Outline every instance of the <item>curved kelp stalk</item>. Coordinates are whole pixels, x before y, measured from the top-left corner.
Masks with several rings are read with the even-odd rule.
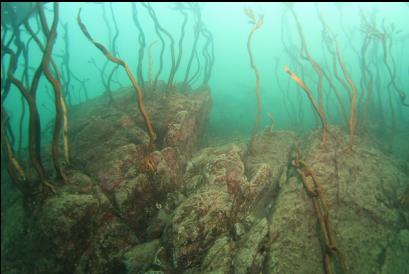
[[[105,60],[104,65],[103,63],[102,69],[98,67],[96,63],[94,61],[94,65],[100,73],[101,81],[103,85],[105,90],[104,93],[106,93],[108,97],[108,102],[110,105],[113,101],[112,95],[109,86],[108,81],[106,78],[106,72],[109,62],[109,60]],[[108,47],[111,51],[112,49],[112,41],[113,43],[112,34],[112,29],[108,19],[107,11],[104,2],[101,6],[102,10],[102,18],[108,31]]]
[[[18,188],[22,193],[26,194],[27,185],[25,185],[27,178],[25,173],[22,167],[16,157],[8,136],[8,130],[7,130],[9,122],[9,118],[2,104],[1,107],[1,139],[3,152],[6,160],[6,167],[9,175],[13,182]]]
[[[51,191],[55,192],[54,187],[48,183],[43,165],[41,159],[41,142],[40,119],[36,103],[36,93],[39,81],[43,71],[41,63],[36,70],[31,83],[31,87],[25,87],[23,83],[15,77],[13,73],[17,65],[17,56],[15,52],[2,43],[2,51],[6,54],[10,55],[10,61],[7,73],[7,78],[10,83],[17,87],[17,88],[28,103],[29,111],[29,145],[28,145],[30,161],[37,175],[40,182],[44,185],[50,188]],[[11,173],[10,176],[14,179],[18,178]],[[2,103],[5,98],[2,94]],[[8,91],[4,89],[6,96]],[[8,152],[10,156],[12,154]]]
[[[208,30],[204,28],[203,27],[202,34],[206,40],[203,50],[203,55],[205,58],[204,72],[204,76],[202,84],[203,86],[207,86],[209,81],[210,80],[213,67],[215,58],[214,55],[214,42],[212,33]],[[210,47],[210,52],[209,50]]]
[[[161,49],[159,59],[159,67],[157,72],[155,76],[154,85],[154,89],[156,89],[156,86],[160,75],[163,69],[163,59],[165,48],[165,41],[161,33],[156,24],[155,25],[155,31],[157,35],[159,38],[161,45]],[[141,3],[149,12],[150,7],[149,5],[145,3]]]
[[[78,91],[79,95],[83,90],[85,98],[85,102],[89,100],[88,91],[88,90],[85,84],[85,83],[90,80],[87,78],[82,80],[74,74],[73,74],[71,70],[71,75],[74,79],[74,80],[78,81],[80,85],[80,89]],[[79,98],[80,100],[80,97]]]
[[[181,3],[176,3],[174,9],[179,11],[182,15],[183,17],[183,21],[181,27],[181,32],[179,40],[178,49],[178,56],[176,60],[175,69],[175,73],[174,71],[175,75],[180,65],[183,53],[183,42],[185,35],[186,26],[188,21],[188,13],[184,10],[186,9],[184,5]]]
[[[349,149],[352,150],[354,143],[355,134],[356,128],[356,101],[358,92],[356,86],[349,73],[347,69],[343,58],[340,51],[340,47],[336,36],[329,27],[325,21],[321,13],[317,10],[319,18],[323,26],[324,30],[325,39],[327,47],[333,58],[333,67],[335,75],[338,80],[348,92],[350,100],[350,115],[348,123],[350,136]],[[341,68],[345,79],[348,84],[348,86],[343,79],[341,79],[338,73],[336,63],[338,63]],[[330,47],[331,44],[334,44],[335,50]]]
[[[295,52],[296,52],[295,46],[291,39],[292,35],[291,30],[289,27],[287,12],[288,14],[288,8],[285,8],[281,16],[281,33],[280,37],[286,53],[293,64],[291,66],[295,68],[295,70],[300,71],[301,78],[304,79],[304,69],[302,64]],[[303,130],[304,126],[303,119],[305,118],[304,111],[302,100],[301,93],[297,93],[298,107],[299,105],[298,112],[294,104],[290,98],[290,83],[291,79],[288,79],[287,84],[287,99],[293,107],[293,110],[295,114],[298,127]],[[286,39],[290,41],[286,44]],[[313,118],[317,118],[315,114]]]
[[[196,71],[187,82],[186,85],[188,86],[192,86],[194,81],[199,77],[201,71],[201,67],[199,55],[198,55],[196,51],[195,54],[195,60],[197,64],[197,68]]]
[[[174,78],[176,71],[175,51],[174,48],[174,40],[171,34],[165,29],[161,26],[154,10],[150,4],[144,3],[143,4],[148,11],[154,23],[156,32],[159,35],[160,32],[164,33],[168,38],[170,41],[171,61],[171,68],[168,80],[167,88],[168,92],[173,86]],[[158,79],[155,79],[155,83],[156,81]]]
[[[409,108],[409,102],[406,102],[406,95],[403,90],[398,87],[395,81],[396,76],[395,63],[392,55],[388,54],[392,46],[392,41],[391,37],[395,30],[393,24],[388,30],[385,26],[382,30],[377,29],[375,25],[370,23],[363,15],[364,23],[364,30],[370,38],[375,39],[381,42],[382,47],[383,51],[383,61],[390,78],[388,84],[388,88],[393,87],[400,100],[401,104]]]
[[[133,86],[138,96],[138,104],[139,110],[143,117],[145,122],[149,137],[149,143],[147,147],[147,153],[145,159],[146,168],[151,171],[155,168],[151,160],[150,155],[152,151],[153,145],[156,138],[156,135],[151,123],[149,116],[145,109],[144,102],[143,94],[141,89],[130,70],[128,65],[122,59],[115,57],[101,44],[93,40],[86,27],[82,22],[80,16],[81,8],[78,13],[77,20],[79,26],[80,26],[81,30],[88,40],[107,57],[108,60],[123,67],[132,83]]]
[[[283,105],[288,117],[292,120],[296,121],[296,117],[294,118],[295,117],[291,117],[296,114],[295,108],[293,103],[286,95],[286,94],[285,90],[280,82],[278,71],[279,64],[280,62],[280,58],[278,57],[275,58],[274,67],[274,72],[275,80],[277,84],[278,88],[281,92],[283,97]],[[289,103],[292,107],[292,111],[291,112],[288,105]],[[295,124],[295,122],[290,122],[290,124]],[[286,99],[288,99],[288,103],[287,101]]]
[[[32,38],[29,38],[26,44],[23,43],[21,39],[19,27],[20,24],[17,21],[16,11],[12,7],[2,3],[2,9],[4,8],[9,16],[8,22],[11,26],[12,34],[10,40],[7,42],[5,47],[9,48],[13,41],[17,48],[16,54],[17,60],[22,53],[24,62],[24,67],[22,77],[22,82],[27,88],[29,85],[29,74],[28,51]],[[22,111],[19,122],[19,129],[18,150],[21,154],[22,151],[23,131],[23,123],[25,116],[26,109],[24,96],[21,96],[21,101]],[[7,96],[8,95],[11,83],[6,74],[2,79],[2,88],[5,91],[2,95],[2,104],[4,100],[3,95]],[[9,141],[12,147],[15,141],[15,137],[11,128],[9,121],[7,119],[5,126],[9,133],[10,137]],[[7,36],[8,31],[8,27],[4,26],[2,41],[5,41]],[[7,74],[7,70],[5,67],[5,62],[2,62],[2,72]],[[2,61],[3,57],[6,53],[2,51],[1,56]],[[16,66],[11,73],[14,73],[18,66]]]
[[[59,16],[59,7],[58,3],[54,3],[54,17],[50,30],[48,27],[43,9],[39,8],[40,20],[44,34],[48,37],[42,61],[42,67],[47,80],[52,84],[55,96],[55,101],[56,113],[52,145],[52,156],[54,168],[58,179],[64,179],[65,177],[59,162],[59,140],[62,126],[64,125],[63,131],[64,149],[64,156],[66,163],[69,163],[68,134],[67,115],[67,111],[61,90],[61,84],[58,78],[58,72],[54,66],[56,77],[50,72],[50,64],[51,56],[57,33],[57,28]]]
[[[191,52],[188,61],[183,82],[185,86],[188,86],[189,78],[190,80],[189,75],[190,71],[194,58],[197,53],[196,49],[197,47],[198,42],[203,23],[202,24],[201,13],[201,9],[198,3],[191,3],[190,6],[190,10],[192,11],[196,18],[196,23],[194,26],[194,39]]]
[[[114,56],[117,55],[117,49],[116,42],[119,35],[119,29],[117,23],[112,5],[112,1],[110,4],[110,9],[113,23],[115,30],[114,36],[112,40],[111,49],[112,53]],[[116,65],[111,71],[107,79],[107,92],[109,95],[109,103],[113,103],[113,98],[111,86],[112,78],[114,74],[117,70],[118,69],[118,65]]]
[[[249,23],[253,25],[253,26],[248,36],[247,44],[247,48],[250,61],[250,67],[254,70],[256,78],[256,87],[255,91],[257,99],[257,110],[256,121],[251,140],[251,145],[255,141],[255,137],[258,130],[261,117],[261,107],[260,84],[260,80],[259,71],[254,61],[253,54],[251,46],[252,39],[254,34],[263,24],[263,15],[259,15],[257,19],[253,10],[249,8],[245,8],[244,11],[246,15],[249,19]]]
[[[347,121],[345,108],[340,95],[337,88],[333,83],[329,76],[326,72],[312,56],[309,51],[304,35],[302,27],[297,15],[294,10],[290,5],[289,10],[293,17],[296,24],[297,29],[301,42],[300,54],[301,58],[309,62],[314,70],[318,77],[317,89],[318,95],[318,101],[319,107],[323,112],[323,80],[325,79],[328,83],[330,87],[334,92],[338,101],[340,109],[345,121]]]
[[[152,53],[152,49],[157,42],[157,40],[156,40],[151,43],[150,44],[148,48],[148,77],[149,85],[152,86],[153,84],[152,78],[153,80],[152,73],[153,62]]]
[[[46,44],[48,45],[44,46],[34,31],[33,31],[28,22],[23,22],[26,29],[43,53],[42,63],[42,69],[48,70],[52,80],[51,84],[52,84],[55,92],[56,108],[56,118],[54,130],[53,143],[53,147],[57,148],[55,152],[52,147],[52,153],[57,153],[53,157],[53,161],[55,160],[58,162],[58,140],[61,128],[61,119],[63,126],[63,134],[64,156],[65,162],[69,165],[69,156],[68,133],[68,117],[66,105],[61,90],[61,85],[59,77],[59,73],[56,65],[51,56],[53,44],[49,45],[50,38],[53,38],[54,42],[56,37],[56,31],[58,20],[54,21],[51,29],[54,33],[51,37],[50,32],[44,13],[43,5],[37,4],[41,27],[45,36],[47,37]],[[49,70],[49,64],[51,64],[56,77],[55,79]],[[63,174],[57,171],[57,177],[64,178]],[[54,16],[58,15],[58,4],[56,10],[54,7]],[[54,162],[55,170],[60,165]],[[48,62],[47,67],[44,67],[44,60]],[[59,114],[61,118],[57,118]]]
[[[317,101],[315,100],[309,87],[294,73],[286,66],[284,69],[285,72],[289,74],[292,80],[299,86],[300,86],[307,96],[314,109],[320,118],[322,126],[323,132],[322,139],[323,143],[326,143],[327,141],[328,130],[326,118],[325,114],[323,110],[319,105]]]
[[[144,50],[146,45],[146,41],[144,32],[142,27],[139,21],[138,16],[137,10],[135,2],[133,2],[132,5],[132,16],[134,23],[137,28],[139,32],[138,38],[139,46],[138,60],[137,69],[137,74],[138,80],[143,90],[145,85],[143,75],[142,68],[144,56]]]
[[[69,50],[70,44],[69,46],[68,31],[68,23],[62,24],[64,32],[63,36],[64,46],[64,54],[62,57],[62,63],[61,67],[62,69],[61,76],[65,75],[64,87],[64,91],[63,93],[64,99],[65,97],[68,102],[68,106],[72,106],[72,101],[70,89],[71,77],[69,62],[70,62],[70,54]],[[65,69],[65,74],[63,72],[64,67]]]

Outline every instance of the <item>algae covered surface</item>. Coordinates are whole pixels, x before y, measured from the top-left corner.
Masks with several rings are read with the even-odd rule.
[[[339,273],[409,273],[409,91],[407,54],[409,29],[406,23],[409,7],[406,3],[318,3],[269,3],[253,4],[231,3],[2,3],[2,20],[1,237],[1,273],[151,273],[176,274]]]

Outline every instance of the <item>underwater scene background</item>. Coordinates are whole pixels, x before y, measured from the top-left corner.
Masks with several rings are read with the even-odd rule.
[[[409,273],[409,3],[124,3],[96,2],[64,3],[4,2],[1,6],[2,17],[1,42],[1,273]]]

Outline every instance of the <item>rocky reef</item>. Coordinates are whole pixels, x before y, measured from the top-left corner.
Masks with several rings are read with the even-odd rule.
[[[129,89],[114,93],[114,102],[110,104],[105,96],[72,108],[70,112],[70,131],[72,166],[67,173],[67,183],[57,189],[57,193],[40,202],[33,200],[24,203],[18,195],[7,207],[2,206],[2,273],[315,273],[324,273],[323,253],[327,247],[323,242],[313,201],[293,163],[299,154],[319,184],[327,210],[326,218],[330,220],[337,242],[337,249],[342,252],[348,273],[409,273],[409,213],[407,197],[409,178],[406,171],[368,141],[357,139],[353,151],[348,150],[349,136],[336,127],[330,127],[328,141],[325,145],[320,140],[320,130],[302,137],[292,132],[267,129],[257,134],[251,146],[238,142],[224,145],[208,144],[204,140],[206,136],[206,123],[211,103],[209,91],[201,90],[186,94],[177,92],[154,94],[146,99],[146,106],[158,135],[152,155],[155,171],[149,172],[143,166],[144,147],[148,138],[142,118],[137,112],[134,95]]]

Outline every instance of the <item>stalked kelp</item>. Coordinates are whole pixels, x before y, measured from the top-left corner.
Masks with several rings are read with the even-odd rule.
[[[327,120],[325,114],[323,110],[319,105],[319,104],[314,97],[312,92],[308,86],[293,72],[287,67],[284,67],[284,71],[289,74],[291,78],[297,85],[301,87],[304,92],[305,92],[315,111],[320,118],[321,123],[323,131],[322,138],[324,144],[327,140],[328,129]]]
[[[163,38],[161,34],[162,33],[167,36],[170,42],[171,62],[171,67],[168,81],[167,88],[169,90],[173,87],[173,83],[176,71],[177,71],[176,63],[175,59],[175,55],[174,40],[171,34],[165,29],[161,26],[154,10],[149,3],[142,3],[147,10],[154,23],[155,27],[155,30],[160,39],[163,44],[165,43]],[[157,76],[158,78],[159,74],[158,72],[156,79],[155,77],[155,83],[157,80]],[[164,54],[162,50],[161,55]]]
[[[323,39],[332,57],[332,65],[334,74],[336,78],[341,84],[348,93],[350,100],[350,112],[348,124],[350,137],[350,150],[352,150],[354,144],[354,140],[356,131],[356,105],[357,97],[358,93],[357,88],[348,71],[346,67],[344,59],[341,54],[340,50],[340,46],[336,36],[328,25],[325,21],[322,14],[319,11],[316,5],[318,16],[323,27]],[[344,77],[343,80],[339,74],[337,66],[340,66]]]
[[[197,50],[199,39],[202,35],[205,39],[205,44],[203,48],[203,57],[205,58],[205,62],[203,70],[204,77],[202,85],[207,85],[210,77],[214,62],[214,56],[213,39],[210,31],[206,29],[205,25],[202,19],[202,13],[201,6],[197,3],[188,3],[186,7],[184,6],[179,6],[178,9],[185,9],[191,12],[195,19],[194,27],[193,28],[194,38],[191,51],[188,60],[187,66],[183,80],[183,85],[187,87],[191,86],[193,83],[200,75],[201,68],[199,55]],[[190,77],[190,72],[194,59],[197,64],[197,69],[195,73]]]
[[[248,36],[247,45],[247,49],[250,61],[250,67],[254,70],[256,79],[256,83],[255,92],[257,100],[257,112],[255,126],[253,130],[252,138],[251,143],[253,143],[259,127],[261,116],[261,106],[260,85],[260,81],[259,70],[255,64],[251,44],[254,33],[263,25],[264,16],[262,15],[256,16],[253,10],[247,7],[244,11],[249,20],[249,23],[253,26]]]
[[[142,66],[144,57],[144,52],[146,44],[146,40],[145,36],[144,31],[138,18],[138,10],[136,6],[136,3],[132,2],[132,17],[133,21],[139,32],[138,37],[139,48],[138,55],[137,71],[138,81],[141,85],[142,88],[144,88],[144,79],[142,70]],[[150,71],[149,75],[151,75],[151,70],[148,71]],[[151,85],[151,81],[149,81],[150,83]]]
[[[82,22],[80,16],[81,10],[79,10],[77,17],[77,22],[86,38],[106,56],[108,60],[123,67],[132,83],[133,86],[138,96],[138,108],[144,119],[146,127],[148,131],[149,137],[149,145],[148,143],[145,159],[146,168],[153,171],[155,168],[151,162],[151,157],[150,153],[152,152],[154,142],[156,138],[156,135],[151,123],[149,116],[145,109],[144,102],[143,94],[141,89],[139,85],[135,79],[127,64],[121,59],[114,56],[101,44],[93,40],[86,27]]]
[[[64,41],[64,51],[62,55],[61,56],[61,76],[64,98],[66,98],[68,103],[68,107],[72,107],[72,99],[70,90],[71,86],[71,80],[72,72],[70,68],[70,53],[69,49],[70,47],[70,43],[68,33],[68,23],[66,23],[62,25],[64,30],[63,37],[62,37]]]
[[[404,59],[409,39],[409,29],[405,26],[406,7],[373,10],[339,4],[259,4],[252,11],[242,4],[152,3],[46,3],[26,5],[33,9],[16,20],[9,16],[21,10],[13,9],[2,20],[1,120],[2,170],[2,272],[7,273],[199,273],[327,273],[408,273],[409,241],[409,177],[408,110],[394,86],[406,93],[408,60]],[[2,3],[2,15],[9,4]],[[392,12],[403,15],[399,20]],[[69,113],[63,109],[66,101]]]
[[[177,3],[170,7],[181,15],[183,19],[180,26],[180,34],[177,41],[172,30],[168,29],[167,26],[161,23],[162,20],[151,3],[132,3],[132,20],[137,32],[138,47],[136,51],[137,60],[136,69],[137,80],[143,92],[153,90],[174,91],[186,91],[191,90],[193,85],[199,82],[198,86],[203,87],[207,86],[210,79],[215,59],[214,54],[214,46],[213,35],[206,27],[201,15],[202,11],[201,5],[197,3]],[[107,49],[115,56],[116,49],[115,42],[120,34],[112,6],[110,6],[111,16],[113,23],[111,24],[108,19],[108,13],[104,5],[102,5],[103,13],[102,17],[108,31],[108,44]],[[110,84],[116,71],[116,66],[110,73],[106,74],[107,66],[106,61],[102,68],[97,65],[95,60],[91,57],[91,62],[99,72],[105,89],[112,102],[112,100]],[[152,22],[154,31],[147,36],[146,32],[148,28],[147,22],[142,22],[140,18],[144,16],[148,16]],[[186,36],[193,34],[193,41],[190,43],[186,43]],[[154,44],[159,51],[158,55],[153,56]],[[153,34],[156,37],[151,41],[146,40]],[[157,62],[155,61],[156,68],[153,67],[153,58],[157,58]],[[115,34],[112,33],[112,24],[115,26]],[[169,60],[165,59],[165,56],[170,56]],[[160,85],[160,81],[164,81],[164,85]],[[192,24],[191,30],[187,27]],[[182,66],[185,70],[181,71]],[[168,72],[164,77],[163,75]]]
[[[393,25],[387,26],[384,21],[381,26],[377,26],[375,14],[368,16],[360,10],[361,24],[360,32],[356,33],[346,30],[344,23],[343,14],[344,6],[336,5],[339,12],[340,28],[347,39],[347,49],[342,49],[342,45],[339,41],[339,36],[326,21],[322,12],[318,9],[318,5],[315,5],[319,21],[322,27],[322,41],[325,48],[321,59],[316,58],[310,52],[303,28],[292,4],[286,4],[283,13],[283,25],[289,33],[290,29],[288,23],[284,24],[288,13],[292,16],[301,46],[299,48],[301,58],[296,59],[294,51],[285,40],[291,41],[291,37],[282,40],[285,49],[293,64],[302,75],[301,77],[297,76],[298,73],[286,68],[285,69],[302,88],[308,88],[304,74],[305,69],[299,61],[306,60],[317,76],[311,80],[316,82],[317,100],[312,105],[321,122],[323,128],[327,128],[329,113],[336,106],[344,118],[349,132],[349,151],[354,147],[356,136],[366,137],[375,123],[388,129],[389,135],[394,136],[397,130],[396,119],[396,111],[402,112],[395,102],[398,98],[402,106],[407,107],[406,94],[399,86],[396,75],[397,71],[394,57],[392,53],[394,40],[399,31],[395,29]],[[347,50],[351,50],[356,57],[360,74],[355,73],[350,58],[345,58]],[[352,36],[360,34],[360,48],[354,43]],[[385,108],[389,109],[390,123],[385,125]],[[390,79],[383,83],[380,76],[383,71]],[[331,94],[335,95],[337,104],[330,101]],[[311,91],[308,99],[314,98],[314,92]],[[382,89],[389,90],[384,95],[380,94]],[[323,142],[327,138],[324,129]],[[349,106],[349,112],[345,106],[346,101]],[[330,53],[328,63],[326,53]],[[393,138],[388,141],[393,144]]]
[[[372,39],[381,43],[383,52],[383,61],[386,69],[389,75],[390,79],[388,83],[388,89],[390,90],[393,88],[400,100],[402,105],[409,107],[409,103],[406,100],[406,95],[403,90],[398,87],[395,79],[396,77],[396,72],[393,68],[395,62],[393,56],[389,56],[389,52],[391,49],[393,40],[391,40],[396,31],[393,25],[387,26],[383,25],[382,29],[378,29],[376,25],[367,20],[365,15],[362,12],[361,15],[363,22],[363,32],[367,34],[369,39]]]
[[[69,163],[68,139],[67,110],[62,94],[61,84],[58,70],[55,66],[53,67],[55,76],[51,71],[50,66],[51,54],[54,46],[59,16],[59,8],[58,4],[54,4],[54,17],[50,30],[48,26],[43,9],[39,9],[40,20],[44,34],[47,38],[47,42],[44,50],[45,52],[42,61],[42,68],[47,79],[52,85],[54,90],[55,96],[56,115],[53,136],[52,153],[53,163],[58,179],[63,179],[63,172],[59,163],[59,155],[58,150],[60,133],[63,126],[64,154],[66,163]]]
[[[317,88],[318,98],[317,102],[315,104],[313,103],[315,109],[319,115],[321,122],[323,130],[323,135],[322,139],[324,143],[327,141],[327,124],[326,117],[324,113],[324,107],[323,102],[324,98],[323,89],[323,80],[326,79],[330,84],[332,88],[333,86],[332,82],[329,77],[318,63],[312,56],[309,51],[302,27],[291,3],[287,7],[294,19],[299,36],[301,44],[300,51],[300,57],[310,63],[315,73],[317,74],[318,78]],[[311,92],[307,92],[309,89],[302,81],[300,78],[293,73],[287,68],[284,70],[289,73],[293,80],[305,90],[311,102],[313,97]],[[336,92],[339,101],[344,114],[344,108],[339,96],[338,92]],[[333,91],[336,91],[335,87]]]
[[[42,36],[46,38],[46,44],[42,43],[39,37],[40,35],[32,30],[28,18],[19,22],[14,21],[13,16],[10,17],[10,25],[1,26],[5,28],[4,33],[8,30],[11,32],[11,39],[5,44],[2,38],[2,63],[4,55],[9,55],[9,61],[6,78],[2,92],[2,115],[4,112],[4,118],[2,121],[2,132],[8,122],[8,117],[3,108],[4,102],[10,91],[11,85],[14,85],[21,93],[28,105],[29,109],[29,137],[28,146],[31,165],[24,170],[25,176],[21,174],[21,167],[9,142],[10,130],[6,130],[2,135],[2,139],[6,152],[5,153],[11,164],[8,170],[11,177],[23,192],[28,195],[37,192],[38,182],[40,182],[40,186],[47,186],[51,191],[55,192],[55,188],[50,182],[49,176],[46,174],[41,153],[41,131],[40,118],[36,99],[38,86],[41,77],[43,73],[52,85],[54,91],[56,115],[54,123],[54,130],[52,144],[52,160],[56,176],[58,180],[63,180],[65,176],[60,162],[59,151],[59,145],[61,134],[61,130],[63,127],[64,153],[65,163],[69,164],[69,153],[67,132],[68,130],[67,111],[62,93],[59,72],[51,56],[56,36],[56,32],[59,15],[59,6],[57,2],[53,6],[53,20],[50,28],[44,13],[44,4],[35,4],[29,14],[39,19]],[[22,26],[24,26],[29,35],[28,45],[32,38],[40,50],[42,54],[41,62],[38,64],[30,83],[27,74],[19,79],[15,74],[16,69],[19,62],[19,58],[23,57],[26,65],[30,62],[27,55],[22,55],[24,44],[21,39]],[[17,51],[15,51],[9,46],[13,40],[17,46]],[[36,176],[30,176],[32,167],[35,171]],[[13,8],[5,6],[6,10],[8,7],[10,14],[14,12]],[[25,50],[29,50],[26,46]],[[20,134],[19,138],[23,138]]]

